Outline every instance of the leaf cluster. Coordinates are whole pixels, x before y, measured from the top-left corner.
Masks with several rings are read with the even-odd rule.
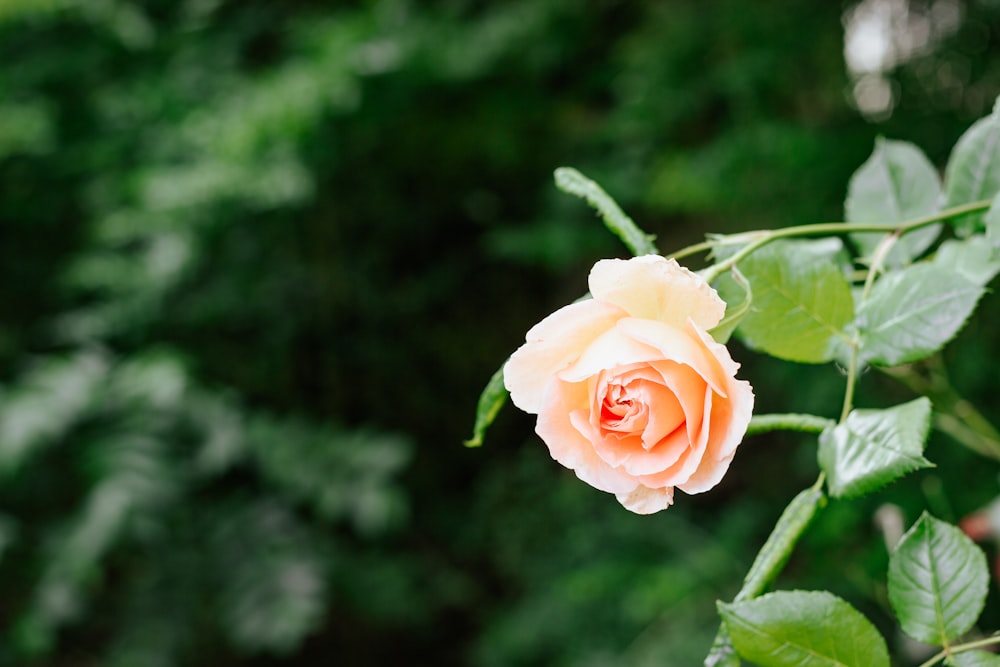
[[[781,516],[731,604],[719,604],[724,622],[705,665],[739,664],[734,651],[760,665],[889,665],[888,649],[880,633],[848,603],[828,592],[777,592],[757,597],[781,570],[795,545],[825,500],[822,485],[832,497],[846,499],[871,494],[912,471],[933,466],[923,455],[935,407],[928,395],[891,408],[854,409],[854,394],[859,371],[866,366],[890,368],[921,361],[941,351],[971,317],[988,283],[1000,270],[1000,247],[995,245],[1000,193],[1000,99],[992,114],[974,124],[959,140],[949,160],[943,185],[929,160],[913,144],[879,139],[871,156],[855,173],[848,186],[845,221],[716,237],[676,254],[681,257],[710,248],[714,261],[702,274],[717,286],[729,306],[724,324],[712,332],[723,343],[734,332],[748,347],[784,360],[806,363],[840,362],[846,367],[847,380],[840,418],[836,423],[812,415],[762,416],[769,429],[820,430],[817,461],[822,472],[815,486],[796,497]],[[916,640],[944,647],[927,665],[960,653],[956,665],[990,660],[989,654],[965,653],[983,643],[954,643],[973,626],[983,608],[988,577],[983,553],[956,528],[925,515],[902,540],[889,567],[889,597],[902,629]],[[601,212],[609,226],[635,254],[643,254],[649,240],[598,186],[573,170],[562,169],[555,175],[559,188],[585,199]],[[497,373],[480,400],[472,445],[478,443],[504,400]],[[941,240],[944,229],[952,230],[955,239]],[[820,241],[792,240],[811,236],[828,236]],[[938,404],[937,411],[953,409],[955,404]]]
[[[958,646],[957,641],[973,627],[984,607],[989,578],[985,554],[956,527],[924,514],[901,539],[891,556],[888,573],[888,596],[901,628],[910,637],[925,644],[945,647],[932,663],[946,657],[956,665],[1000,665],[998,656],[977,649],[992,642],[995,638],[982,642],[972,641]],[[752,600],[719,605],[727,633],[741,656],[758,664],[770,667],[799,666],[856,666],[887,667],[890,663],[885,640],[874,626],[848,603],[828,592],[777,591]]]

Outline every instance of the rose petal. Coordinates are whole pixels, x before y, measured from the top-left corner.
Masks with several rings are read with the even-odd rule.
[[[579,382],[608,370],[631,367],[637,364],[647,364],[651,360],[662,359],[662,354],[656,349],[624,334],[616,327],[620,320],[615,325],[597,337],[593,341],[574,362],[558,373],[560,379],[570,382]]]
[[[706,331],[719,323],[725,312],[725,304],[714,289],[699,276],[678,264],[675,260],[652,255],[648,255],[627,260],[601,260],[594,265],[589,277],[590,290],[595,299],[619,306],[634,317],[656,320],[681,328],[689,318]]]
[[[657,472],[638,476],[639,484],[652,487],[677,486],[688,481],[702,463],[705,455],[710,430],[707,426],[700,429],[697,439],[689,442],[689,447],[686,453],[679,458],[676,463]],[[703,413],[707,418],[712,414],[713,406],[713,398],[719,400],[718,396],[707,387],[704,397],[704,409]]]
[[[641,366],[632,370],[628,370],[619,374],[611,371],[600,374],[591,403],[591,424],[600,432],[606,433],[613,432],[625,434],[642,432],[647,426],[650,415],[650,400],[646,386],[651,380],[654,384],[658,378],[657,373],[647,366]]]
[[[681,329],[655,321],[632,318],[624,318],[617,322],[616,327],[623,335],[649,347],[655,348],[656,352],[651,360],[668,360],[683,364],[692,368],[709,384],[716,393],[725,396],[727,377],[722,366],[710,347],[706,345],[699,329],[689,322]],[[731,360],[726,351],[726,358]],[[647,351],[647,355],[653,354]]]
[[[599,434],[585,434],[585,430],[589,429],[588,414],[589,390],[586,383],[569,383],[556,380],[549,385],[544,393],[543,404],[536,423],[536,432],[549,448],[550,453],[555,460],[574,471],[580,479],[596,488],[613,493],[628,493],[637,486],[636,480],[609,465],[598,456],[594,449],[593,442],[595,437],[599,438]]]
[[[705,380],[690,367],[671,361],[651,362],[651,367],[656,369],[660,374],[664,382],[678,399],[684,413],[687,432],[689,441],[693,442],[697,439],[703,427],[706,384]]]
[[[726,346],[716,343],[706,332],[695,331],[722,366],[726,374],[727,390],[727,395],[731,409],[732,416],[718,447],[718,455],[720,459],[733,453],[742,440],[752,415],[755,397],[751,385],[747,381],[735,379],[735,375],[741,365],[733,361]]]
[[[726,379],[718,362],[711,354],[695,330],[685,331],[659,322],[629,318],[617,320],[613,328],[596,338],[576,361],[557,374],[559,378],[571,382],[578,382],[606,370],[642,363],[648,364],[665,360],[691,367],[712,386],[717,393],[725,395]]]
[[[642,459],[640,455],[630,459],[626,471],[632,474],[649,476],[669,470],[671,477],[686,470],[676,465],[682,456],[689,455],[689,451],[707,438],[707,424],[705,417],[707,394],[710,390],[704,380],[691,368],[670,361],[654,362],[651,366],[659,372],[665,384],[681,404],[685,419],[684,428],[669,434],[669,438],[663,440],[651,450],[651,456],[647,459]],[[651,477],[643,477],[648,484]],[[649,486],[660,486],[665,484],[656,483]],[[657,480],[671,479],[667,477]]]
[[[752,415],[754,396],[749,382],[732,379],[730,386],[730,400],[724,404],[715,407],[710,418],[708,444],[703,463],[686,482],[676,485],[687,493],[692,494],[704,492],[716,486],[726,473],[733,458],[737,447],[743,438]]]
[[[686,416],[677,395],[661,379],[661,383],[643,382],[643,401],[648,407],[649,414],[645,428],[642,432],[642,440],[645,450],[651,450],[655,447],[666,437],[685,424]]]
[[[612,327],[625,314],[618,307],[590,299],[565,306],[548,316],[527,332],[526,338],[527,342],[514,352],[504,367],[504,383],[515,405],[526,412],[538,414],[541,406],[546,383],[557,373],[574,361],[593,340]]]
[[[634,447],[628,457],[623,458],[620,467],[630,475],[641,476],[641,480],[647,480],[648,476],[673,467],[689,452],[691,445],[685,429],[678,428],[661,441],[654,449],[648,451],[644,448]]]
[[[707,332],[724,315],[725,305],[701,278],[671,260],[648,256],[627,261],[613,260],[598,262],[589,276],[593,299],[562,308],[532,328],[504,368],[505,383],[516,406],[539,415],[535,428],[556,460],[575,471],[579,478],[597,488],[614,493],[625,507],[637,513],[654,513],[671,505],[676,487],[693,494],[710,489],[722,479],[748,426],[755,398],[749,383],[734,379],[738,368],[725,347],[715,342]]]
[[[616,494],[618,501],[627,509],[639,514],[651,514],[667,508],[673,503],[673,488],[652,488],[640,486],[631,492]]]
[[[701,329],[692,321],[687,324],[686,331],[696,336],[708,350],[710,355],[717,361],[722,368],[722,371],[727,380],[734,378],[741,365],[733,360],[726,346],[715,341],[707,331]]]

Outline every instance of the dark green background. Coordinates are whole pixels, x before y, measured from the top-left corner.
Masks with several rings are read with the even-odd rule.
[[[851,80],[844,63],[844,16],[853,3],[769,1],[575,2],[569,0],[344,2],[227,0],[0,0],[0,664],[70,666],[397,664],[559,666],[700,664],[717,625],[713,601],[730,598],[782,507],[816,476],[814,439],[777,435],[748,438],[722,486],[652,517],[633,516],[550,460],[526,416],[508,407],[479,451],[464,449],[480,388],[534,322],[584,292],[586,273],[595,259],[628,254],[581,202],[554,189],[551,171],[568,164],[597,179],[667,252],[715,233],[840,219],[848,177],[869,155],[876,135],[913,141],[942,167],[954,142],[1000,92],[1000,7],[994,2],[950,2],[962,12],[959,28],[888,73],[897,99],[891,115],[866,119],[851,105]],[[780,587],[828,588],[861,608],[901,652],[884,593],[886,550],[872,516],[882,503],[897,503],[909,524],[926,508],[952,522],[997,495],[997,467],[935,434],[927,455],[939,464],[861,502],[831,502],[790,563]],[[759,411],[838,412],[844,379],[835,366],[807,367],[758,357],[735,343],[732,351],[756,389]],[[995,421],[999,318],[991,296],[946,355],[956,386]],[[863,377],[858,404],[872,406],[911,399],[906,389],[870,374]],[[909,11],[933,16],[932,3],[911,2]],[[1000,625],[992,605],[984,627]]]

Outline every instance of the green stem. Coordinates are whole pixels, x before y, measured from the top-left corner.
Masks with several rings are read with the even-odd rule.
[[[726,259],[709,267],[701,273],[706,282],[710,284],[720,275],[757,250],[780,237],[777,236],[772,232],[751,242]]]
[[[681,249],[669,255],[667,257],[678,260],[702,252],[709,251],[720,244],[719,239],[710,239]]]
[[[857,223],[839,222],[817,223],[764,231],[758,231],[739,234],[687,247],[670,256],[675,257],[683,257],[698,251],[719,245],[729,245],[733,240],[744,239],[751,239],[748,244],[728,258],[707,268],[703,274],[707,282],[711,282],[723,272],[753,252],[773,241],[784,238],[824,235],[838,235],[857,232],[894,232],[900,235],[924,226],[969,213],[989,209],[992,200],[983,200],[950,208],[928,216],[898,223]]]
[[[1000,632],[989,637],[945,648],[920,665],[919,667],[931,667],[952,655],[996,644],[1000,644]]]
[[[847,376],[844,399],[840,416],[839,422],[843,424],[853,407],[853,399],[855,390],[858,366],[859,346],[855,342],[851,347],[850,357],[847,369]]]
[[[859,303],[863,304],[868,298],[877,276],[885,260],[902,233],[901,228],[892,232],[880,242],[874,254],[866,276]],[[859,342],[855,339],[849,339],[851,350],[847,370],[847,378],[842,409],[839,422],[844,423],[852,409],[858,371],[859,359]]]
[[[892,248],[900,237],[900,231],[898,229],[884,238],[879,244],[873,256],[871,264],[866,276],[860,300],[863,303],[868,299],[876,277],[881,270],[881,267]]]
[[[833,420],[809,414],[775,414],[753,415],[747,430],[748,436],[777,430],[782,430],[815,433],[820,433],[828,427],[834,424]]]

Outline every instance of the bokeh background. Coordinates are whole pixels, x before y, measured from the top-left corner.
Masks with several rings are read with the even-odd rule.
[[[587,270],[596,259],[627,254],[583,203],[554,189],[552,170],[573,165],[600,182],[667,252],[714,233],[841,219],[846,183],[880,135],[915,142],[940,166],[967,125],[989,112],[1000,89],[1000,4],[994,0],[765,1],[383,0],[348,2],[233,0],[0,0],[0,664],[63,667],[385,665],[594,667],[699,665],[717,627],[714,600],[729,599],[787,500],[816,477],[815,439],[776,435],[748,438],[722,486],[652,517],[634,516],[548,459],[527,415],[505,409],[481,449],[466,449],[478,392],[535,321],[584,292]],[[777,585],[832,590],[863,610],[902,651],[884,593],[886,515],[912,522],[924,508],[954,522],[997,496],[997,464],[936,433],[927,454],[939,464],[862,501],[829,504]],[[844,380],[835,366],[809,367],[759,357],[733,343],[763,410],[837,414]],[[990,298],[944,356],[954,386],[996,424],[1000,319],[995,296]],[[888,405],[913,397],[899,382],[870,374],[863,377],[859,405]],[[992,593],[984,627],[1000,627]]]

